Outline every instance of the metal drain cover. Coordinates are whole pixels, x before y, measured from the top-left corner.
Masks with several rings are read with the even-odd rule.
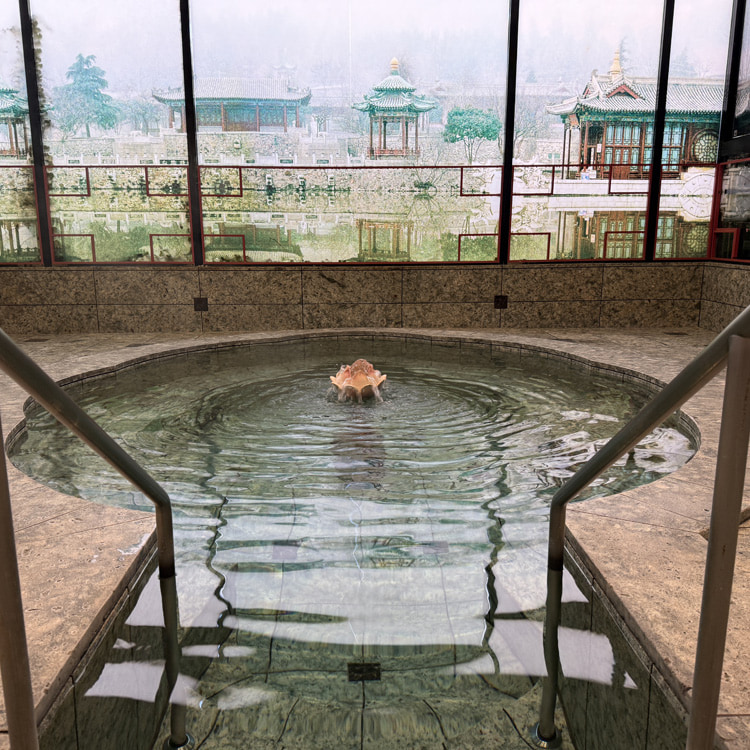
[[[381,668],[378,662],[370,663],[348,663],[348,679],[350,682],[363,681],[379,681],[381,678]]]

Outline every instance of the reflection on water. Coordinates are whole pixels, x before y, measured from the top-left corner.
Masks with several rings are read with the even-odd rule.
[[[302,747],[435,746],[459,737],[473,748],[475,732],[501,733],[499,726],[487,729],[488,717],[519,709],[544,667],[541,646],[545,580],[547,506],[552,492],[646,400],[643,392],[536,358],[432,351],[429,345],[323,341],[302,346],[279,345],[210,354],[118,374],[117,381],[88,385],[81,403],[166,487],[174,501],[181,617],[186,635],[180,699],[192,706],[191,727],[211,747],[242,747],[238,736]],[[145,502],[106,467],[98,477],[101,462],[43,416],[35,414],[11,453],[16,466],[62,490],[103,502],[142,507]],[[122,642],[90,694],[154,700],[154,652],[139,644],[138,633],[162,623],[157,579],[150,581],[129,619],[133,643]],[[607,494],[658,478],[686,462],[694,451],[690,440],[669,425],[659,428],[596,483],[589,493]],[[609,684],[615,671],[612,649],[605,636],[569,629],[560,635],[565,675]],[[326,399],[330,373],[355,356],[365,356],[389,376],[383,403],[340,403]],[[564,599],[570,605],[587,601],[566,573]]]

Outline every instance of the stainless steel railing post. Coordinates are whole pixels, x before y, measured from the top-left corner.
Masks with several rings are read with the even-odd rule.
[[[17,559],[4,448],[0,447],[0,603],[0,677],[2,682],[10,743],[13,750],[38,750],[39,746],[34,711],[34,704]],[[0,441],[2,434],[2,427],[0,423]]]
[[[719,442],[698,639],[694,672],[692,698],[686,750],[709,750],[713,749],[727,630],[745,476],[750,438],[750,339],[737,336],[730,338],[728,365]]]
[[[178,637],[178,610],[175,575],[175,558],[171,504],[169,496],[157,482],[93,420],[21,349],[0,328],[0,368],[16,382],[59,421],[67,427],[152,501],[156,507],[156,520],[158,563],[164,621],[165,662],[169,695],[171,700],[178,677],[181,652]],[[189,744],[190,738],[186,731],[186,706],[172,704],[171,735],[168,741],[170,748],[180,748]]]

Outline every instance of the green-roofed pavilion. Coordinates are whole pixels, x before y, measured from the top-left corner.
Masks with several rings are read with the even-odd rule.
[[[284,78],[249,79],[243,78],[202,78],[196,80],[194,92],[198,127],[203,130],[232,131],[249,131],[253,132],[281,130],[288,133],[288,127],[301,127],[300,108],[308,104],[311,97],[310,89],[293,86],[289,80]],[[185,132],[185,105],[183,87],[153,92],[154,99],[169,106],[169,126]]]
[[[0,86],[0,122],[7,127],[8,141],[0,140],[0,155],[4,156],[19,157],[27,156],[29,150],[28,133],[26,125],[28,110],[25,102],[17,90]]]
[[[582,94],[548,106],[547,112],[560,116],[564,125],[563,163],[594,170],[597,176],[618,179],[645,177],[648,173],[651,157],[657,82],[655,78],[627,76],[621,67],[619,51],[615,54],[609,74],[593,73]],[[718,142],[718,132],[723,101],[724,79],[707,79],[671,78],[668,87],[663,152],[664,175],[676,176],[689,165],[714,164]],[[577,128],[580,132],[578,154],[574,152],[572,134]]]
[[[365,96],[363,101],[353,104],[353,108],[368,114],[370,119],[370,131],[369,158],[415,156],[419,154],[419,122],[422,117],[437,106],[436,102],[422,95],[416,93],[416,88],[399,74],[399,61],[395,57],[391,62],[391,73]],[[375,142],[375,126],[377,122],[377,142]],[[388,137],[391,132],[392,136],[389,144]]]

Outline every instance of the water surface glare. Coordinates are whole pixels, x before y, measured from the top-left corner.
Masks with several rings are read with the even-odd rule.
[[[647,400],[644,389],[542,357],[453,350],[423,342],[321,341],[204,352],[124,370],[117,377],[84,383],[79,402],[164,486],[174,501],[181,616],[185,628],[185,697],[204,748],[243,747],[236,733],[288,747],[440,747],[455,740],[473,747],[503,731],[499,725],[527,700],[536,677],[545,672],[541,649],[548,507],[553,492]],[[15,466],[61,491],[126,507],[149,505],[98,458],[46,416],[35,410],[10,451]],[[688,461],[696,446],[673,422],[654,431],[588,491],[588,495],[614,493],[660,477]],[[615,657],[606,636],[566,629],[560,642],[565,675],[609,683]],[[328,392],[328,376],[360,356],[388,375],[383,403],[339,403]],[[158,589],[151,584],[129,619],[132,631],[159,624]],[[95,695],[112,694],[120,680],[104,671]],[[566,573],[565,601],[586,600]]]

